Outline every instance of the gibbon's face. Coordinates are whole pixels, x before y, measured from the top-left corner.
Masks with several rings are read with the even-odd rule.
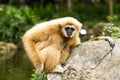
[[[75,35],[76,29],[73,25],[67,25],[63,27],[62,30],[63,35],[68,38],[71,38]]]

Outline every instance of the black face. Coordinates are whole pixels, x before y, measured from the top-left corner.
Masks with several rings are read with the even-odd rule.
[[[65,27],[65,29],[67,36],[71,36],[75,30],[75,28],[71,27]]]

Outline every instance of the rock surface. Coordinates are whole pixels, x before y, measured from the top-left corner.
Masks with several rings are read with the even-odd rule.
[[[8,43],[0,41],[0,61],[2,61],[12,58],[15,53],[17,49],[16,45],[12,43]]]
[[[52,73],[47,75],[48,80],[120,80],[120,39],[116,39],[118,40],[115,40],[115,47],[112,52],[108,55],[101,61],[102,58],[108,53],[111,48],[108,42],[103,40],[87,42],[85,42],[76,47],[72,49],[71,54],[67,61],[66,60],[66,65],[64,66],[64,70],[65,70],[62,74],[56,73]],[[100,61],[100,63],[96,68],[96,66]]]

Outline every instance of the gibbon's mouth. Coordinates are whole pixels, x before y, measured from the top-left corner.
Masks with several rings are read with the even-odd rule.
[[[69,37],[71,37],[72,33],[70,32],[68,32],[67,35]]]

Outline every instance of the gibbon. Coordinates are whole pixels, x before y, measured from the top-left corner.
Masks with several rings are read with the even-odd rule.
[[[46,73],[53,72],[63,72],[63,69],[60,64],[64,62],[68,57],[70,52],[70,48],[75,46],[79,44],[80,44],[79,32],[80,32],[82,25],[79,21],[72,17],[63,17],[65,18],[60,18],[51,20],[49,21],[43,22],[39,24],[36,25],[27,31],[23,36],[23,38],[22,38],[25,49],[29,58],[35,67],[36,69],[36,74],[40,75],[43,70],[45,70]]]

